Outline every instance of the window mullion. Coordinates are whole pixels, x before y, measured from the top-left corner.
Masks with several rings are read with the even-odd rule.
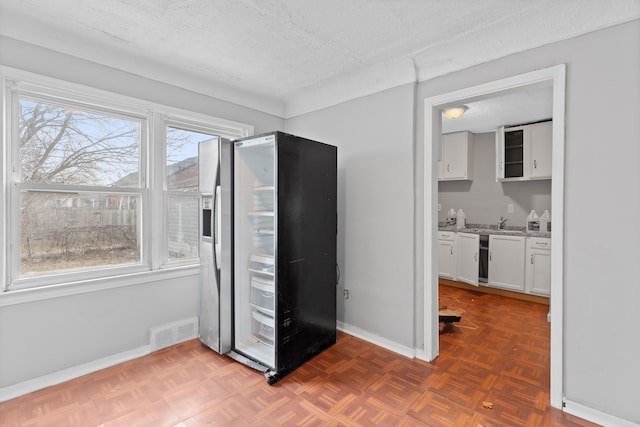
[[[21,226],[20,205],[19,199],[20,195],[19,189],[15,186],[10,186],[9,191],[9,229],[8,266],[7,289],[20,275],[20,230]]]
[[[161,267],[164,262],[164,255],[166,252],[167,231],[165,226],[166,220],[165,216],[164,175],[165,141],[164,118],[160,113],[155,112],[150,115],[150,123],[149,127],[150,131],[149,140],[154,142],[149,147],[147,151],[149,156],[148,163],[150,166],[149,175],[149,186],[148,184],[150,198],[148,208],[147,224],[150,231],[150,239],[147,239],[149,245],[148,247],[151,258],[151,268],[155,270]]]
[[[4,290],[9,289],[13,278],[19,276],[20,257],[15,254],[20,252],[20,235],[19,231],[20,223],[19,192],[8,185],[3,185],[3,191],[7,191],[5,212],[7,219],[2,223],[8,225],[4,235],[6,244],[4,245],[5,251],[3,262],[5,267],[4,282]],[[9,183],[16,181],[20,175],[19,158],[19,146],[9,142],[18,140],[19,136],[18,124],[19,118],[19,110],[18,93],[10,88],[7,88],[7,97],[11,100],[7,110],[7,122],[9,125],[7,137],[6,152],[8,157],[4,163],[8,169],[4,175]]]

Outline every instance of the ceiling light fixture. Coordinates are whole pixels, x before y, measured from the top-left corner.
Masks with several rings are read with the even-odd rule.
[[[461,117],[465,112],[468,108],[469,107],[464,106],[458,106],[456,107],[448,108],[443,111],[444,116],[450,119],[456,119]]]

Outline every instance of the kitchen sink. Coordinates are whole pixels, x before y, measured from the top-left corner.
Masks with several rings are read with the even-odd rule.
[[[506,229],[496,229],[474,228],[466,228],[459,231],[477,234],[487,234],[502,235],[525,236],[528,234],[523,231],[518,230]]]
[[[498,229],[491,230],[492,235],[493,234],[497,234],[516,235],[526,235],[526,232],[518,230]]]

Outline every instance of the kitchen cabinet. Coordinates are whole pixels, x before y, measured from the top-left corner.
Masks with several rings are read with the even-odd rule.
[[[551,238],[531,237],[496,234],[482,234],[448,231],[438,231],[438,273],[439,277],[462,282],[476,286],[483,285],[541,296],[549,296],[551,279],[550,270]]]
[[[551,261],[551,239],[547,238],[540,238],[532,237],[527,239],[526,258],[526,291],[529,293],[547,296],[550,296],[551,278],[551,273],[550,269]]]
[[[524,261],[525,255],[525,245],[526,237],[521,236],[501,235],[489,235],[489,242],[488,281],[489,286],[515,291],[524,292],[525,288]]]
[[[458,257],[457,248],[457,237],[455,232],[450,232],[438,231],[438,275],[440,277],[452,280],[457,280],[457,255]]]
[[[546,179],[551,178],[552,172],[552,121],[544,122],[530,125],[531,143],[530,141],[531,157],[529,164],[531,170],[529,175],[531,179]]]
[[[463,282],[476,286],[479,286],[479,246],[480,237],[478,234],[464,233],[458,233],[457,245],[458,249],[458,257],[457,280]]]
[[[552,121],[531,124],[506,128],[502,126],[496,133],[496,180],[501,181],[515,181],[545,179],[552,179]]]
[[[441,162],[439,165],[439,171],[441,167],[439,174],[439,180],[472,180],[473,172],[473,152],[474,148],[473,141],[473,134],[468,131],[445,134],[441,135]]]

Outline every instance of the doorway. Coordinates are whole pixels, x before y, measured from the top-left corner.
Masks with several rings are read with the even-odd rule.
[[[423,236],[424,260],[424,358],[429,361],[435,359],[439,354],[438,308],[437,229],[438,217],[437,210],[438,196],[437,175],[438,143],[441,132],[441,110],[448,107],[477,101],[539,85],[552,85],[553,89],[553,132],[551,206],[553,228],[551,234],[553,245],[551,256],[551,282],[550,305],[551,336],[550,367],[551,374],[550,391],[551,406],[562,408],[563,394],[563,269],[564,155],[564,128],[565,82],[566,66],[563,64],[555,66],[459,90],[424,99],[425,112],[424,135],[424,200]]]

